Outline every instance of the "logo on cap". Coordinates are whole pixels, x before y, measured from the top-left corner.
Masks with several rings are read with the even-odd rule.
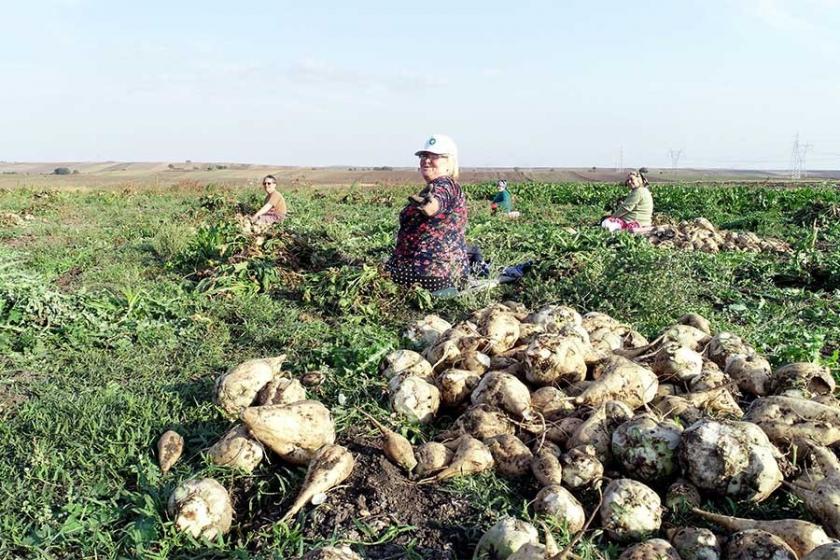
[[[436,142],[436,138],[433,137],[429,139],[428,142],[429,145],[434,145]]]

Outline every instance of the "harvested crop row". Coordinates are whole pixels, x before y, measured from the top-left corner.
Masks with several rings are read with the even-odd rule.
[[[714,332],[706,319],[689,313],[650,342],[630,326],[599,312],[582,315],[566,306],[546,306],[533,312],[516,303],[506,302],[475,311],[468,320],[453,324],[431,315],[409,326],[407,338],[415,342],[415,348],[395,351],[384,359],[380,370],[389,386],[394,413],[408,422],[423,422],[439,429],[439,437],[417,449],[418,459],[434,446],[442,448],[432,464],[408,474],[432,482],[494,470],[501,476],[532,479],[539,490],[532,502],[535,512],[547,515],[574,533],[584,530],[584,519],[594,514],[611,540],[633,544],[621,558],[692,557],[690,549],[706,550],[704,557],[748,558],[753,547],[784,557],[801,558],[840,535],[839,461],[824,445],[834,444],[840,425],[840,407],[833,397],[834,380],[826,369],[816,364],[789,364],[776,369],[749,344],[730,332]],[[694,515],[723,529],[720,534],[692,527],[668,536],[661,529],[663,513],[704,499],[721,504],[728,500],[756,503],[785,490],[798,495],[821,525],[794,518],[765,522],[716,516],[694,509]],[[533,526],[519,520],[503,520],[482,539],[476,558],[548,558]],[[785,454],[796,448],[807,456],[798,479]],[[438,425],[438,418],[455,416],[451,425]],[[603,496],[598,504],[591,503],[595,490]],[[674,483],[667,493],[654,490]]]
[[[788,253],[792,250],[789,244],[781,240],[769,238],[762,238],[751,232],[740,232],[716,229],[713,224],[704,218],[697,218],[690,221],[683,221],[676,225],[665,225],[655,226],[641,234],[649,239],[652,244],[662,247],[675,248],[688,251],[698,251],[710,253],[715,253],[722,251],[767,252]]]

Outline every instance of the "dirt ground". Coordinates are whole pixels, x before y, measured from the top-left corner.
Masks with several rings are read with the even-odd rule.
[[[0,381],[0,418],[12,413],[14,409],[29,399],[31,395],[30,386],[38,379],[38,374],[31,371],[13,371],[6,377]]]
[[[349,479],[327,494],[327,500],[311,512],[303,523],[303,531],[306,538],[315,540],[340,538],[342,542],[365,547],[365,557],[374,560],[403,558],[410,550],[426,560],[450,560],[470,557],[479,534],[474,534],[474,528],[481,515],[466,499],[446,491],[445,487],[437,485],[418,485],[408,479],[400,469],[386,459],[379,448],[370,445],[361,438],[344,443],[354,455],[356,463]],[[278,519],[288,505],[285,501],[273,512],[266,512],[266,519]],[[386,539],[382,537],[398,528],[400,532],[394,539]]]

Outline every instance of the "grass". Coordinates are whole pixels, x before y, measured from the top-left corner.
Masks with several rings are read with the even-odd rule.
[[[35,187],[0,191],[0,206],[12,212],[34,214],[34,220],[0,230],[0,496],[0,557],[67,558],[175,558],[288,557],[312,546],[296,525],[267,525],[255,532],[238,523],[228,536],[213,543],[197,542],[176,533],[165,515],[166,498],[180,480],[211,474],[233,489],[240,522],[293,495],[303,472],[285,468],[260,468],[250,477],[222,471],[207,464],[200,451],[215,442],[227,425],[211,401],[214,378],[245,358],[288,352],[288,368],[294,375],[320,369],[328,375],[316,395],[334,410],[339,431],[361,421],[357,406],[384,416],[387,405],[375,366],[385,351],[402,346],[405,323],[432,309],[452,321],[489,302],[513,299],[531,306],[560,301],[584,311],[601,310],[632,323],[649,338],[689,310],[706,315],[717,330],[730,330],[746,338],[777,365],[796,360],[818,360],[837,371],[840,346],[840,222],[836,217],[840,194],[829,188],[657,186],[653,192],[663,219],[679,220],[702,215],[717,223],[782,237],[796,247],[791,257],[734,253],[711,255],[663,251],[628,235],[611,236],[591,226],[622,192],[617,186],[591,184],[511,185],[524,219],[511,223],[490,217],[487,201],[493,185],[470,185],[470,241],[479,244],[494,268],[531,258],[539,262],[521,283],[459,299],[434,301],[423,290],[400,290],[379,273],[392,246],[397,216],[409,188],[293,189],[285,193],[293,214],[281,233],[244,257],[248,244],[229,222],[236,209],[258,205],[259,192],[217,187],[196,190],[43,192]],[[506,480],[485,476],[451,483],[447,488],[471,499],[485,515],[475,519],[475,540],[489,519],[507,513],[525,515],[530,497]],[[187,454],[166,477],[157,469],[153,446],[161,433],[173,427],[187,439]],[[596,532],[578,548],[585,558],[608,545]],[[371,542],[394,538],[407,528],[396,526],[367,538]],[[417,442],[429,436],[427,429],[406,431]],[[795,502],[776,500],[774,512],[796,507]]]

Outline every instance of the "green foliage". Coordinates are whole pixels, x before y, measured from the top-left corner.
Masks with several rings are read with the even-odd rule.
[[[215,266],[227,257],[241,250],[245,245],[247,241],[239,232],[236,225],[230,222],[221,222],[201,225],[184,249],[169,265],[175,268],[199,270]]]
[[[162,262],[170,262],[186,251],[190,243],[190,239],[191,233],[190,228],[186,227],[179,222],[162,224],[154,235],[151,240],[152,249]]]
[[[232,207],[232,200],[223,193],[217,192],[213,192],[208,189],[207,193],[198,198],[197,202],[197,206],[206,210],[213,212]]]
[[[524,284],[530,300],[536,302],[550,300],[553,294],[564,293],[563,301],[586,311],[598,310],[637,324],[646,331],[653,332],[673,322],[690,308],[708,314],[708,305],[703,305],[701,286],[686,255],[657,250],[644,239],[630,236],[619,236],[602,239],[604,246],[600,251],[568,251],[563,256],[546,259],[537,265],[537,273],[526,278]]]

